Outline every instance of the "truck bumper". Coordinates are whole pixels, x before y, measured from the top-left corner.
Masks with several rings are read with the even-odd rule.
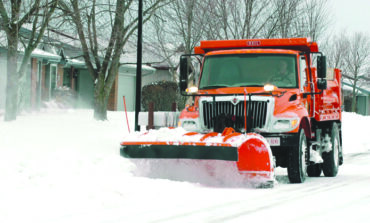
[[[288,150],[294,146],[298,145],[298,139],[297,134],[292,133],[286,134],[274,134],[270,133],[272,134],[260,134],[263,135],[268,141],[268,138],[272,138],[274,139],[278,138],[280,141],[280,145],[270,145],[272,153],[275,158],[276,164],[276,166],[285,167],[289,166],[288,165]]]
[[[269,139],[275,139],[276,142],[277,138],[279,140],[279,144],[270,144],[270,148],[288,147],[296,145],[298,143],[297,139],[297,133],[261,133],[262,136],[266,138],[267,141],[269,141]]]

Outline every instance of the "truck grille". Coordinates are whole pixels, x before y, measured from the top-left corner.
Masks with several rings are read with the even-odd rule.
[[[209,101],[203,101],[202,106],[203,104],[203,114],[204,124],[208,129],[216,127],[214,122],[226,117],[232,118],[234,122],[234,126],[224,126],[227,127],[233,127],[237,129],[241,129],[244,128],[244,101],[241,101],[235,105],[228,101],[215,101],[215,111],[213,108],[213,102]],[[249,129],[259,128],[263,128],[266,122],[267,110],[268,101],[250,101],[252,102],[247,101],[247,108],[251,113],[250,120],[247,124]],[[251,106],[249,110],[248,108],[248,106]]]

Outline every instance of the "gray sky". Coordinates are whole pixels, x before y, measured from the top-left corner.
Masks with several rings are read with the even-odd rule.
[[[334,17],[332,21],[336,31],[339,32],[345,29],[346,31],[352,33],[361,31],[370,34],[370,0],[330,0],[329,8],[331,4],[333,12],[332,13]]]

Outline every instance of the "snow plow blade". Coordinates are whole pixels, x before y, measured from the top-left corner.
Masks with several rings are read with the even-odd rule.
[[[244,176],[248,179],[262,179],[263,182],[274,182],[274,166],[271,149],[266,140],[260,135],[253,133],[244,134],[236,133],[233,129],[229,128],[224,130],[223,134],[214,132],[206,134],[202,134],[194,132],[180,132],[175,129],[168,129],[152,130],[149,132],[129,138],[121,143],[120,153],[122,157],[137,159],[189,159],[212,160],[220,160],[234,162],[240,174]],[[175,141],[169,141],[168,138],[178,139]],[[158,135],[164,136],[166,137],[158,137]]]
[[[121,156],[128,158],[145,158],[168,159],[203,159],[216,160],[237,161],[238,159],[237,147],[225,146],[219,146],[215,145],[211,146],[199,145],[177,145],[159,144],[154,142],[152,143],[142,143],[138,144],[122,143],[120,152]]]

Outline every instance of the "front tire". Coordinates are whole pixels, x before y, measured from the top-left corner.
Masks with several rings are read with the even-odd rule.
[[[331,146],[331,151],[322,153],[322,157],[324,161],[322,166],[324,174],[327,177],[334,177],[337,175],[340,161],[339,154],[341,150],[340,147],[340,140],[338,127],[336,123],[333,123],[331,130],[330,140]]]
[[[307,140],[303,129],[302,128],[299,132],[298,137],[298,145],[295,146],[291,148],[290,149],[288,153],[289,160],[288,165],[288,176],[290,183],[302,183],[305,181],[306,177],[307,166],[306,162],[307,158]]]

